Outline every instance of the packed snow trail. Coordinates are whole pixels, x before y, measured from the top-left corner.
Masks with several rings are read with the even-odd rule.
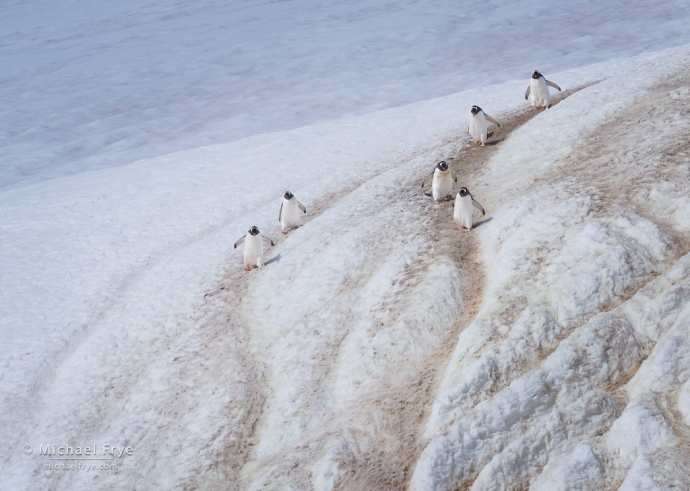
[[[338,244],[293,244],[290,248],[308,248],[295,260],[249,281],[254,300],[243,300],[246,321],[256,332],[256,358],[265,360],[269,396],[257,426],[257,446],[246,468],[251,489],[288,482],[297,489],[309,488],[311,481],[327,482],[336,466],[346,489],[402,489],[421,450],[420,431],[434,390],[438,367],[445,365],[450,354],[448,347],[476,311],[483,283],[482,268],[478,263],[473,239],[456,232],[449,201],[438,206],[418,191],[418,184],[435,161],[451,155],[460,180],[471,181],[471,169],[486,161],[494,149],[468,149],[466,132],[461,130],[458,141],[435,151],[436,159],[426,154],[371,179],[310,222],[313,235],[315,223],[341,223],[335,211],[354,207],[355,211],[339,211],[359,218],[343,230]],[[516,115],[510,115],[491,139],[502,138],[535,115],[525,108]],[[305,311],[290,318],[277,319],[273,311],[283,304],[303,304]],[[332,257],[342,254],[346,258],[343,264],[322,263],[318,256]],[[283,382],[287,374],[302,381],[295,387]],[[338,270],[352,271],[344,283],[330,283],[344,274]],[[301,230],[299,239],[314,241]],[[319,297],[304,300],[305,292]],[[287,445],[292,449],[288,457],[284,452]]]

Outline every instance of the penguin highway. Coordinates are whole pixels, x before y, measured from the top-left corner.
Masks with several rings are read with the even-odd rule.
[[[436,164],[433,171],[422,181],[421,188],[432,178],[432,191],[424,195],[433,197],[437,204],[445,200],[451,199],[453,183],[457,183],[457,177],[446,161],[442,160]],[[458,229],[465,229],[469,233],[473,226],[473,216],[475,207],[481,212],[482,216],[486,215],[484,208],[473,197],[467,187],[461,187],[455,197],[453,204],[453,217]],[[275,245],[273,240],[261,234],[257,226],[252,226],[246,235],[239,239],[234,245],[235,250],[240,244],[244,243],[244,259],[245,269],[249,270],[253,267],[262,268],[264,264],[263,257],[263,239],[269,240],[271,246]],[[283,196],[278,218],[283,234],[300,227],[302,214],[306,214],[306,207],[298,201],[290,191],[286,191]],[[560,87],[552,82],[546,80],[540,72],[535,70],[532,75],[529,86],[525,94],[526,99],[531,98],[532,110],[542,107],[549,108],[551,104],[549,89],[550,86],[561,92]],[[484,112],[481,107],[474,105],[471,109],[471,117],[468,127],[474,145],[485,146],[488,135],[488,121],[500,127],[499,122]]]

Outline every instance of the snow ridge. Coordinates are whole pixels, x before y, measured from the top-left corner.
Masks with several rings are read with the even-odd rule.
[[[653,188],[687,189],[687,172],[673,160],[686,161],[687,107],[671,103],[679,85],[688,83],[682,71],[674,71],[688,62],[683,56],[672,63],[662,81],[630,73],[623,77],[613,77],[576,94],[521,128],[493,159],[482,178],[489,182],[493,167],[511,184],[490,188],[496,197],[512,194],[491,225],[479,233],[487,263],[492,256],[486,300],[475,322],[460,335],[424,435],[431,439],[417,463],[410,489],[518,489],[528,487],[558,489],[615,488],[623,483],[631,489],[646,489],[654,479],[637,469],[625,478],[633,464],[649,470],[655,466],[648,457],[661,449],[676,449],[688,436],[685,430],[678,432],[678,417],[666,406],[679,404],[674,398],[660,404],[657,394],[672,394],[687,380],[684,345],[667,316],[688,315],[690,305],[671,291],[690,286],[684,279],[672,287],[688,266],[688,225],[667,217],[686,199],[682,192],[664,194],[663,206]],[[589,130],[551,152],[558,140],[539,126],[562,127],[572,134],[582,130],[563,122],[579,110]],[[611,110],[605,129],[587,122],[595,106],[596,117]],[[602,88],[615,86],[624,92],[614,102]],[[677,469],[663,478],[669,481],[687,480],[687,475]],[[659,342],[669,328],[675,332],[662,346]],[[530,131],[530,140],[517,138]],[[530,163],[515,173],[517,164]],[[687,463],[677,449],[674,456]]]

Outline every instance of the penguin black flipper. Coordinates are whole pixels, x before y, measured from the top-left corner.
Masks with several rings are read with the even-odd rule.
[[[529,85],[528,87],[525,94],[525,99],[527,100],[530,94],[531,87]]]
[[[485,119],[486,119],[491,122],[495,124],[499,127],[500,127],[500,124],[493,118],[485,113]]]
[[[455,183],[456,181],[457,183],[457,177],[454,173],[454,172],[451,171],[451,175],[453,178]]]
[[[306,213],[306,209],[304,205],[299,202],[297,202],[299,208],[305,213]]]
[[[556,84],[552,82],[547,80],[546,82],[548,86],[552,87],[556,89],[560,92],[561,90],[561,88]]]
[[[234,249],[236,249],[238,245],[242,244],[245,241],[246,235],[242,237],[234,244]]]
[[[282,215],[282,213],[283,203],[281,203],[279,214],[279,221],[281,221]]]
[[[432,197],[432,193],[430,192],[428,193],[424,193],[425,196]]]
[[[423,188],[427,180],[434,175],[435,169],[423,180],[423,181],[420,187],[421,188]]]
[[[271,246],[274,246],[274,244],[273,240],[266,236],[262,236],[262,238],[268,240],[270,242]]]
[[[484,214],[485,216],[485,211],[481,204],[479,204],[472,196],[471,200],[472,198],[473,205],[477,206],[481,211],[483,216]]]

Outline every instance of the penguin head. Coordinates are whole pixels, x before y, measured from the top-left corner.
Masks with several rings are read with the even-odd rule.
[[[535,70],[532,75],[533,80],[534,79],[538,79],[542,77],[542,75],[539,71]]]
[[[284,195],[284,198],[287,200],[289,200],[293,198],[294,196],[290,191],[286,191]]]
[[[464,187],[462,187],[458,192],[458,193],[460,197],[464,197],[470,195],[470,193],[468,189]]]
[[[477,114],[483,110],[478,106],[477,107],[476,105],[472,107],[471,112],[471,113],[473,116]]]
[[[248,233],[253,236],[255,236],[259,234],[260,233],[258,227],[254,226],[253,226],[249,229]]]
[[[444,172],[448,170],[448,164],[444,161],[440,161],[437,165],[437,167],[439,170]]]

